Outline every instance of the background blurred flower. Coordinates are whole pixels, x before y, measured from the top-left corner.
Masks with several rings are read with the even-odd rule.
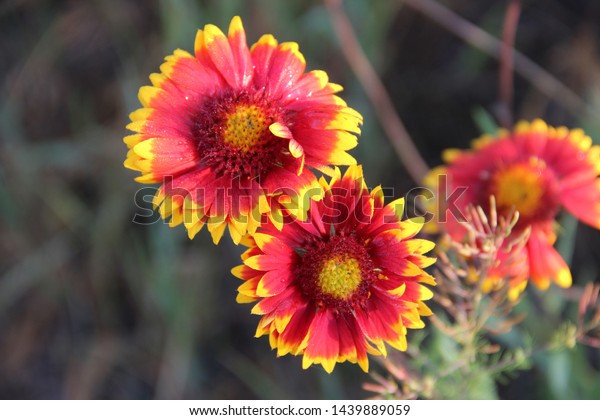
[[[357,163],[346,151],[355,146],[362,117],[334,94],[342,90],[340,86],[329,82],[325,72],[317,70],[305,73],[305,61],[295,42],[278,44],[272,35],[265,35],[249,50],[240,17],[233,17],[227,37],[215,25],[208,25],[197,33],[195,44],[195,56],[178,49],[160,67],[161,73],[150,76],[153,86],[143,86],[139,92],[139,99],[144,107],[132,113],[128,128],[137,133],[124,138],[129,150],[124,166],[142,173],[136,180],[142,183],[163,183],[153,201],[163,218],[170,218],[171,227],[184,222],[191,239],[206,223],[216,244],[227,226],[234,242],[238,243],[246,232],[253,233],[261,221],[261,214],[280,217],[280,206],[286,206],[302,219],[311,189],[318,190],[317,178],[304,165],[332,174],[330,165],[344,165]]]
[[[379,186],[370,193],[364,183],[361,166],[351,166],[342,178],[338,168],[329,184],[321,178],[324,200],[311,203],[308,220],[304,222],[297,220],[285,224],[280,232],[272,223],[265,224],[247,243],[249,249],[242,256],[244,263],[231,271],[245,282],[239,289],[238,302],[243,303],[259,300],[251,312],[262,316],[255,335],[269,334],[271,348],[277,348],[278,357],[290,353],[296,355],[303,354],[303,368],[320,363],[328,373],[333,370],[337,362],[349,361],[360,365],[363,370],[368,371],[367,353],[386,355],[385,343],[404,351],[407,347],[406,336],[407,328],[422,328],[424,324],[420,317],[432,314],[423,301],[432,298],[432,292],[420,283],[435,285],[433,278],[422,269],[434,263],[434,259],[423,255],[434,247],[433,242],[414,238],[422,226],[423,218],[400,220],[404,210],[404,199],[399,199],[383,207],[383,192]]]
[[[592,140],[579,129],[571,130],[564,127],[555,128],[538,119],[531,123],[519,122],[512,133],[501,129],[496,137],[484,136],[474,141],[472,151],[446,150],[444,155],[447,165],[433,169],[425,182],[439,193],[443,190],[450,191],[460,187],[467,187],[463,194],[453,203],[462,212],[470,205],[477,205],[489,209],[489,196],[495,196],[498,212],[503,216],[514,210],[518,211],[519,219],[513,230],[512,236],[522,235],[526,229],[531,229],[526,244],[528,276],[538,288],[544,289],[548,287],[552,278],[560,287],[569,287],[572,282],[571,274],[568,266],[553,246],[556,240],[554,220],[562,206],[580,220],[600,229],[600,148],[592,145]],[[457,240],[466,234],[464,220],[450,207],[438,209],[436,224]],[[443,186],[440,180],[446,180],[442,175],[447,175],[448,184]],[[520,289],[525,287],[521,282]]]

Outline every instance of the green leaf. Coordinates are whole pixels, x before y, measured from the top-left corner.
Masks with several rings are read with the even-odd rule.
[[[491,114],[482,107],[478,107],[471,111],[474,122],[482,134],[495,135],[498,130],[498,126],[495,121]]]
[[[495,382],[491,375],[484,372],[478,372],[475,376],[471,378],[468,388],[468,395],[464,396],[465,399],[498,399],[498,396],[496,388]]]

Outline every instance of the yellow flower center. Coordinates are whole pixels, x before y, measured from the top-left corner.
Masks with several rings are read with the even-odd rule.
[[[541,180],[541,167],[538,161],[538,165],[520,164],[509,167],[499,172],[494,176],[493,181],[492,192],[495,196],[498,207],[503,208],[509,208],[514,207],[523,216],[530,216],[538,210],[542,198],[544,194],[544,187]]]
[[[239,105],[226,117],[226,121],[223,133],[223,139],[225,143],[247,152],[252,150],[258,145],[262,144],[270,136],[266,136],[270,122],[268,118],[260,107],[253,105]]]
[[[322,292],[338,299],[343,299],[351,296],[361,283],[361,272],[359,263],[356,259],[349,257],[343,258],[335,257],[325,261],[318,276],[318,284]]]

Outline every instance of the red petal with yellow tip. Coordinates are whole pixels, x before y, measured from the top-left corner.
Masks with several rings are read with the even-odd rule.
[[[219,242],[226,228],[236,244],[248,233],[254,233],[265,215],[276,221],[283,208],[296,208],[295,217],[303,218],[309,205],[307,201],[321,199],[318,195],[311,196],[309,191],[319,183],[310,168],[329,172],[332,165],[354,161],[347,151],[356,146],[354,133],[359,133],[362,116],[349,108],[335,95],[340,89],[328,82],[327,75],[321,71],[305,72],[306,63],[296,44],[292,42],[279,44],[272,35],[264,35],[250,50],[246,42],[246,36],[240,17],[233,17],[227,34],[214,25],[208,25],[197,33],[194,46],[195,56],[181,50],[174,51],[160,67],[161,73],[151,75],[152,86],[143,86],[138,93],[143,108],[131,114],[129,129],[138,134],[124,138],[129,150],[124,166],[139,172],[138,182],[162,184],[161,190],[167,202],[181,202],[184,206],[176,211],[164,211],[160,214],[171,218],[169,225],[174,226],[184,222],[183,215],[192,213],[202,216],[193,223],[184,223],[192,238],[206,223],[215,243]]]
[[[389,206],[384,213],[375,209],[375,202],[381,208],[380,187],[370,192],[363,179],[361,167],[349,167],[343,177],[337,168],[330,183],[323,181],[318,186],[322,200],[309,202],[306,220],[293,219],[279,228],[269,221],[255,235],[254,244],[250,243],[252,257],[242,257],[247,271],[236,268],[234,274],[246,282],[238,302],[249,300],[246,296],[261,298],[251,312],[263,317],[259,323],[261,333],[267,334],[278,355],[291,354],[303,355],[303,368],[319,363],[329,373],[337,363],[346,362],[357,363],[364,371],[368,370],[367,353],[386,354],[385,343],[405,351],[407,328],[423,328],[421,317],[432,313],[422,302],[432,297],[432,292],[419,283],[435,284],[432,277],[423,271],[423,266],[431,264],[430,258],[422,255],[433,248],[432,242],[413,238],[421,224],[403,219]],[[262,276],[260,282],[255,282],[257,271]]]

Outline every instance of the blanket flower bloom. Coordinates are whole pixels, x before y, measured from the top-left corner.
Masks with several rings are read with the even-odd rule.
[[[592,145],[592,140],[579,129],[570,130],[565,127],[551,128],[543,120],[537,119],[532,122],[519,122],[511,133],[501,129],[496,137],[485,136],[473,142],[473,151],[446,150],[443,156],[448,165],[433,169],[425,182],[441,195],[465,186],[464,192],[452,205],[439,210],[437,226],[445,230],[455,239],[460,239],[465,233],[463,221],[454,210],[463,211],[470,204],[486,208],[489,204],[489,197],[493,195],[500,215],[516,210],[519,214],[519,219],[513,230],[512,236],[522,235],[526,229],[530,231],[525,247],[527,262],[515,278],[514,267],[509,264],[501,264],[494,270],[492,284],[511,269],[513,279],[510,284],[513,299],[525,288],[529,278],[539,289],[547,289],[552,279],[559,287],[568,288],[573,280],[568,266],[553,246],[556,239],[554,228],[555,218],[562,207],[578,219],[596,228],[600,228],[600,148]],[[501,255],[501,260],[507,260],[507,255]]]
[[[362,117],[335,94],[342,90],[341,86],[329,82],[326,72],[316,70],[305,73],[306,62],[296,43],[288,42],[279,44],[272,35],[264,35],[249,50],[241,20],[237,15],[232,19],[227,36],[213,24],[197,32],[194,56],[178,48],[160,67],[161,73],[149,76],[153,86],[143,86],[139,92],[139,99],[143,107],[132,113],[127,128],[136,133],[123,138],[129,149],[124,167],[142,172],[135,180],[141,183],[162,183],[152,202],[163,218],[170,218],[171,227],[184,223],[191,239],[206,223],[214,242],[218,244],[227,226],[234,242],[238,243],[245,233],[254,233],[265,214],[280,226],[283,209],[287,208],[303,219],[311,200],[321,198],[310,192],[320,190],[317,178],[307,167],[331,174],[333,170],[330,165],[348,165],[357,163],[346,151],[356,146]]]
[[[242,256],[243,264],[234,268],[231,273],[245,282],[239,287],[237,301],[241,303],[257,302],[251,313],[261,316],[256,333],[257,337],[268,334],[271,346],[281,356],[286,354],[303,355],[303,368],[319,363],[329,373],[338,362],[358,363],[363,370],[368,371],[367,353],[386,356],[386,343],[402,351],[407,349],[406,328],[421,328],[425,325],[420,317],[432,314],[424,301],[432,297],[432,292],[422,284],[436,285],[434,279],[422,269],[432,264],[436,259],[422,255],[433,248],[433,242],[414,238],[423,225],[423,217],[400,221],[405,206],[402,198],[383,207],[383,192],[379,186],[370,193],[363,180],[361,166],[350,166],[343,177],[337,167],[329,184],[322,178],[323,200],[311,202],[306,222],[294,219],[280,230],[268,221],[254,236],[243,241],[249,248]]]

